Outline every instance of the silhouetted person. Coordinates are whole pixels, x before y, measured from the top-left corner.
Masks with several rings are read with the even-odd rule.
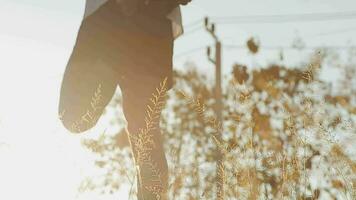
[[[123,108],[128,127],[129,134],[139,134],[139,128],[145,127],[144,119],[146,107],[152,94],[162,81],[167,77],[167,86],[169,90],[172,86],[172,67],[173,41],[179,32],[173,32],[171,20],[166,17],[173,12],[178,15],[180,4],[187,4],[191,0],[109,0],[91,15],[84,19],[80,28],[76,44],[65,71],[62,83],[59,108],[59,113],[64,126],[72,132],[80,133],[94,127],[114,93],[118,84],[121,88],[123,100]],[[161,134],[158,127],[152,134],[155,146],[151,153],[152,159],[157,165],[161,174],[163,195],[167,190],[168,184],[168,167],[162,144]],[[143,180],[138,187],[140,200],[156,199],[155,195],[148,191],[145,187],[153,185],[149,180]],[[143,176],[151,173],[150,169],[145,166],[139,166],[141,175]],[[135,158],[137,158],[135,146],[131,145]],[[165,194],[160,198],[165,199]]]

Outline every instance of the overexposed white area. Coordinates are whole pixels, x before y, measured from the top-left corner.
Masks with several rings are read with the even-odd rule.
[[[61,78],[73,47],[80,24],[84,14],[85,0],[0,0],[0,160],[0,199],[9,200],[32,199],[42,200],[51,199],[55,200],[94,199],[108,200],[117,199],[127,199],[127,189],[110,196],[100,196],[93,194],[86,196],[78,196],[77,188],[84,177],[96,173],[93,163],[92,155],[81,147],[80,140],[84,135],[71,135],[62,128],[57,116],[57,108]],[[296,35],[303,38],[307,46],[338,45],[349,45],[355,43],[356,20],[349,19],[329,22],[312,22],[269,24],[259,24],[217,25],[217,33],[224,44],[243,45],[250,36],[257,36],[263,45],[287,46],[291,44]],[[356,9],[356,3],[352,0],[279,0],[262,1],[254,0],[247,1],[236,0],[193,0],[192,4],[183,9],[183,20],[186,25],[208,15],[218,17],[231,16],[294,14],[332,12],[344,12]],[[224,49],[224,62],[223,69],[226,74],[231,70],[231,66],[233,62],[264,64],[276,60],[280,52],[261,49],[261,54],[252,57],[246,49],[230,50]],[[187,27],[187,35],[180,38],[176,41],[175,51],[177,55],[212,43],[210,36],[202,29],[190,34]],[[207,62],[204,48],[175,59],[175,67],[181,68],[188,59],[194,60],[201,69],[207,72],[213,72],[213,66]],[[308,52],[291,51],[286,53],[286,64],[300,62],[307,58]],[[85,135],[93,136],[101,134],[108,123],[102,122],[100,126]],[[326,72],[327,77],[332,77]],[[101,1],[97,1],[99,6]]]
[[[95,193],[85,196],[78,195],[78,187],[85,177],[99,174],[93,164],[93,155],[82,147],[80,140],[84,137],[94,137],[103,133],[106,123],[84,135],[73,135],[69,133],[61,126],[57,113],[59,92],[62,75],[73,47],[84,10],[84,2],[67,0],[59,1],[6,1],[0,0],[0,89],[1,93],[0,110],[0,199],[8,200],[35,199],[41,200],[52,199],[57,200],[64,199],[68,200],[79,199],[91,200],[102,199],[126,199],[126,193],[119,193],[112,196],[103,196]]]

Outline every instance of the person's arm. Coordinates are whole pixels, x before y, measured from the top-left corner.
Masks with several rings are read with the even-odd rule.
[[[144,0],[145,2],[145,6],[142,8],[150,10],[148,12],[152,13],[153,15],[158,16],[165,17],[170,13],[176,8],[181,5],[187,5],[192,0]]]
[[[180,5],[186,5],[190,2],[192,1],[190,0],[178,0]]]
[[[127,16],[132,16],[136,14],[136,12],[140,12],[140,9],[144,9],[149,13],[153,13],[157,16],[165,16],[171,12],[174,9],[180,5],[187,5],[192,0],[116,0],[116,1],[119,5],[121,8],[123,14]]]
[[[190,0],[169,0],[169,2],[170,2],[168,6],[168,10],[167,14],[169,13],[174,9],[180,5],[186,5],[190,2],[192,1]]]

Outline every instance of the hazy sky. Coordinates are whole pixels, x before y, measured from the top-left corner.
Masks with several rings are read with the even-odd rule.
[[[51,0],[1,0],[5,5],[8,4],[11,8],[4,6],[0,7],[2,20],[6,26],[2,28],[0,34],[6,34],[22,36],[43,42],[44,41],[61,45],[68,50],[73,44],[73,35],[77,30],[83,14],[85,0],[72,1],[68,0],[57,1]],[[224,44],[244,45],[247,39],[252,36],[256,36],[261,42],[262,46],[289,46],[297,35],[304,39],[307,46],[332,45],[344,45],[355,40],[356,26],[356,19],[351,20],[342,20],[315,22],[290,23],[250,24],[217,25],[218,33]],[[266,1],[258,0],[245,1],[239,0],[223,0],[219,1],[209,0],[195,0],[188,6],[183,8],[183,16],[185,25],[198,20],[205,16],[219,17],[232,16],[269,15],[292,14],[315,13],[332,13],[339,12],[356,11],[356,2],[352,0],[273,0]],[[184,52],[202,47],[212,42],[208,35],[202,30],[187,35],[177,40],[175,52],[177,56]],[[246,54],[246,50],[225,50],[225,68],[229,68],[234,61],[248,62],[252,59]],[[188,57],[196,58],[197,55],[199,59],[194,59],[202,63],[205,59],[201,54],[205,52],[204,50],[190,55],[180,56],[176,59],[177,66]],[[275,60],[278,54],[274,51],[266,50],[254,59],[264,58],[262,62],[266,60]],[[189,26],[186,31],[190,31]],[[104,0],[95,0],[99,2]]]
[[[62,74],[73,47],[84,12],[85,0],[0,0],[0,89],[1,93],[0,114],[0,155],[3,159],[0,166],[0,199],[12,200],[19,199],[75,199],[76,184],[86,175],[93,173],[91,167],[90,156],[80,148],[80,136],[67,135],[56,120],[59,89]],[[343,46],[355,44],[356,40],[356,19],[314,22],[250,24],[217,25],[217,32],[224,45],[244,45],[247,39],[252,36],[259,38],[262,46],[290,46],[296,36],[300,36],[305,42],[306,46]],[[269,15],[315,13],[328,13],[356,11],[356,1],[352,0],[251,0],[247,1],[237,0],[193,0],[192,4],[183,8],[183,16],[184,24],[189,24],[207,16],[217,17],[232,16]],[[201,48],[213,42],[208,34],[202,29],[195,32],[181,37],[175,42],[175,54],[180,56],[184,52],[191,52],[175,58],[175,68],[185,68],[182,64],[187,60],[194,60],[203,71],[212,72],[213,67],[206,61],[205,50]],[[246,49],[224,49],[224,69],[225,73],[229,72],[233,62],[252,63],[258,65],[262,65],[278,60],[280,50],[262,50],[258,56],[250,56]],[[287,50],[285,63],[297,63],[305,61],[309,52]],[[51,180],[57,180],[54,185]],[[187,33],[191,28],[187,27]]]

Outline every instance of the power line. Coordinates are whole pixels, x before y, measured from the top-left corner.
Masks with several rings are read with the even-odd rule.
[[[312,47],[302,47],[301,50],[307,50],[326,49],[335,49],[342,50],[355,48],[356,50],[356,46],[316,46]],[[195,48],[179,53],[173,57],[176,59],[178,59],[186,55],[187,55],[201,51],[206,49],[207,46],[210,46],[208,45],[204,45],[206,46],[202,46]],[[261,46],[260,49],[269,50],[299,50],[299,48],[291,46]],[[245,49],[249,48],[245,45],[233,45],[229,44],[231,45],[223,45],[223,48],[228,49]]]
[[[356,19],[356,10],[351,12],[326,13],[313,13],[305,14],[283,15],[259,15],[241,16],[219,17],[214,18],[216,23],[222,25],[232,24],[255,23],[275,23],[300,22],[323,21],[337,20]],[[203,19],[199,19],[188,24],[184,26],[185,30],[185,35],[189,35],[189,34],[197,32],[203,28]],[[325,35],[334,34],[352,31],[356,30],[356,28],[349,29],[331,32],[322,33],[319,35]]]
[[[310,47],[312,46],[306,47],[301,47],[301,48],[290,46],[260,46],[259,48],[267,50],[299,50],[299,49],[303,50],[308,49],[306,50],[324,49],[337,49],[342,50],[356,48],[356,46],[318,46]],[[245,49],[248,47],[245,45],[224,45],[224,48],[231,49]]]
[[[203,25],[204,19],[202,18],[200,19],[199,19],[195,21],[188,23],[189,24],[184,24],[184,27],[187,28],[191,28],[197,25]]]
[[[354,28],[340,29],[331,31],[319,33],[311,35],[307,35],[306,37],[313,37],[322,36],[331,35],[343,33],[347,33],[349,32],[356,31],[356,27],[352,27]]]
[[[178,59],[183,56],[187,55],[200,51],[205,50],[208,45],[206,45],[199,47],[195,48],[179,53],[176,55],[174,55],[174,59]]]
[[[311,13],[297,14],[275,15],[246,15],[238,16],[216,17],[212,17],[213,21],[217,23],[221,23],[225,24],[230,23],[279,23],[299,21],[322,21],[337,20],[352,19],[356,19],[356,11],[351,11],[347,12],[343,12],[323,13]],[[197,20],[190,23],[184,25],[184,27],[189,28],[193,27],[197,25],[203,24],[203,18]]]
[[[190,29],[191,30],[188,29],[187,31],[185,28],[183,36],[189,35],[198,31],[203,30],[203,28],[202,30],[203,26],[198,26],[198,27]]]
[[[339,20],[356,19],[356,11],[351,11],[353,12],[347,12],[325,13],[315,13],[303,14],[281,15],[260,15],[240,16],[218,17],[213,18],[216,23],[220,24],[226,24],[259,23],[276,23],[297,22],[301,22],[322,21]]]

